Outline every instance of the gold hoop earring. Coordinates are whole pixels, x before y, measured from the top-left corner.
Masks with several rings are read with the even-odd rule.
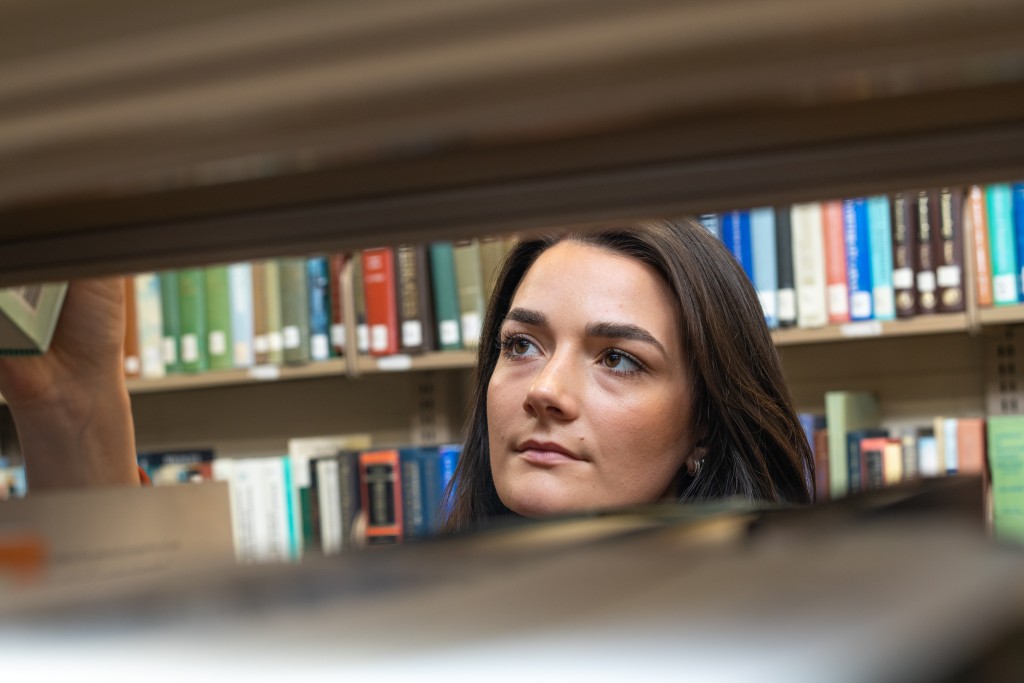
[[[700,473],[702,466],[702,458],[694,458],[689,460],[687,464],[687,468],[691,477],[696,478]]]

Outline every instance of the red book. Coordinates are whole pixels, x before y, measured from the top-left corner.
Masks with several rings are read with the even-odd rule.
[[[397,354],[399,350],[399,335],[394,253],[391,248],[376,248],[362,251],[363,276],[367,323],[369,327],[370,343],[370,354],[378,356]]]
[[[827,308],[830,323],[841,323],[850,321],[849,292],[842,201],[827,201],[822,203],[822,215],[823,219],[827,294]]]
[[[400,453],[397,449],[363,452],[359,454],[360,493],[361,505],[367,516],[366,539],[368,545],[380,545],[400,542],[403,535],[403,519]]]
[[[975,265],[975,279],[977,303],[983,307],[991,307],[993,303],[993,287],[986,202],[983,187],[975,185],[970,188],[968,201],[970,221],[967,226],[973,239],[971,243]]]
[[[346,343],[346,329],[344,317],[343,285],[344,271],[348,255],[343,253],[333,253],[329,259],[330,269],[331,330],[330,334],[332,346],[338,356],[344,355]]]

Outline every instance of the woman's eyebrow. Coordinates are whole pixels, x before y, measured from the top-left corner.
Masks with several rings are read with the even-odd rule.
[[[517,322],[530,325],[541,326],[547,325],[547,317],[542,313],[535,310],[520,308],[512,308],[505,317],[505,320]]]
[[[631,340],[649,344],[655,346],[663,354],[667,356],[667,352],[664,346],[648,331],[636,325],[625,323],[603,322],[589,323],[586,328],[586,335],[591,336],[606,338]]]

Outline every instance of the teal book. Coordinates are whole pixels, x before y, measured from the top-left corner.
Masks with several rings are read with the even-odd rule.
[[[437,342],[439,350],[457,350],[462,348],[459,306],[459,296],[455,273],[454,248],[452,242],[435,242],[430,244],[430,265],[434,302],[434,310],[437,328]]]
[[[181,333],[180,339],[181,361],[183,371],[191,373],[208,371],[209,367],[206,302],[206,276],[203,268],[186,268],[178,271],[178,284]]]
[[[1012,189],[1010,183],[988,185],[985,190],[988,213],[989,237],[993,283],[993,299],[996,306],[1014,305],[1018,303],[1019,295],[1015,232],[1013,222],[1013,212]]]
[[[179,283],[178,270],[167,270],[159,273],[161,302],[162,337],[161,352],[166,374],[177,374],[183,372],[180,344],[181,338],[181,315],[179,299]]]
[[[825,394],[825,412],[828,435],[830,498],[834,500],[845,496],[851,491],[848,434],[853,431],[878,427],[880,419],[879,406],[876,396],[870,392],[850,391],[832,391]]]
[[[896,315],[893,275],[894,264],[893,260],[891,214],[889,198],[883,194],[867,198],[867,215],[869,239],[871,247],[871,275],[874,315],[875,319],[883,321],[895,319]]]
[[[216,265],[205,269],[206,314],[207,326],[207,349],[209,357],[209,368],[215,370],[227,370],[234,367],[232,327],[230,280],[228,265]]]

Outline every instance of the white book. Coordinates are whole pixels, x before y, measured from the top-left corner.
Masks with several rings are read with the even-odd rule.
[[[136,300],[136,313],[141,367],[140,373],[143,378],[155,379],[165,377],[165,366],[163,354],[163,321],[160,279],[155,272],[134,275],[134,288]]]
[[[809,328],[826,326],[828,322],[827,286],[825,266],[822,209],[820,203],[806,203],[793,205],[791,216],[794,276],[797,298],[797,322],[799,327]]]
[[[255,343],[254,338],[254,304],[252,276],[252,267],[250,263],[236,263],[230,265],[228,269],[231,307],[231,320],[233,348],[233,363],[235,367],[246,368],[254,364]]]

